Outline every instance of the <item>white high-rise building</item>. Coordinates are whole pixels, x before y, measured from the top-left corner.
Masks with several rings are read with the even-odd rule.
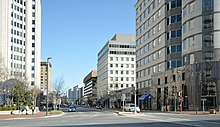
[[[41,0],[0,0],[0,58],[4,60],[5,65],[9,70],[12,76],[17,77],[26,77],[28,81],[29,85],[36,86],[40,86],[40,68],[41,46]]]
[[[123,89],[128,87],[132,87],[136,84],[135,73],[136,69],[135,68],[135,64],[136,60],[135,51],[136,46],[135,45],[135,36],[133,35],[120,34],[116,34],[112,39],[108,41],[98,54],[97,76],[97,94],[98,98],[101,98],[107,96],[112,91]]]

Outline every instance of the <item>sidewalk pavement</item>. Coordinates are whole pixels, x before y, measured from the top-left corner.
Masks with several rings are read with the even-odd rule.
[[[41,118],[46,116],[46,112],[40,112],[36,113],[34,115],[30,114],[26,115],[26,114],[21,115],[17,114],[13,115],[1,115],[0,113],[0,120],[7,119],[30,119],[37,118]],[[48,113],[48,116],[55,116],[52,114]]]

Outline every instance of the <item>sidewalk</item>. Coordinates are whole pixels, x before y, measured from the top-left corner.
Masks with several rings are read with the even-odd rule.
[[[0,115],[0,120],[5,119],[28,119],[39,118],[47,116],[46,115],[45,116],[46,112],[39,112],[33,115],[31,114],[25,115],[27,114],[19,115],[18,114],[12,115]],[[48,116],[53,116],[53,115],[48,113]]]

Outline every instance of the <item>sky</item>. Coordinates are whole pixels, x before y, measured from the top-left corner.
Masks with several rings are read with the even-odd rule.
[[[46,61],[48,57],[53,57],[50,61],[52,64],[52,83],[57,79],[63,78],[65,82],[65,88],[70,88],[76,85],[83,85],[83,80],[86,75],[93,70],[97,68],[97,54],[105,44],[109,40],[117,33],[122,34],[135,34],[135,10],[134,6],[137,0],[41,0],[42,8],[42,48],[41,55],[43,60]]]

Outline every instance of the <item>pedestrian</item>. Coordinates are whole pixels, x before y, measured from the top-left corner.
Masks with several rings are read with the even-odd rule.
[[[35,108],[36,107],[32,106],[32,115],[34,115],[34,112]]]
[[[22,114],[23,114],[23,109],[21,105],[19,107],[19,115]]]
[[[29,108],[27,104],[25,107],[26,111],[26,115],[28,115],[28,112]]]

